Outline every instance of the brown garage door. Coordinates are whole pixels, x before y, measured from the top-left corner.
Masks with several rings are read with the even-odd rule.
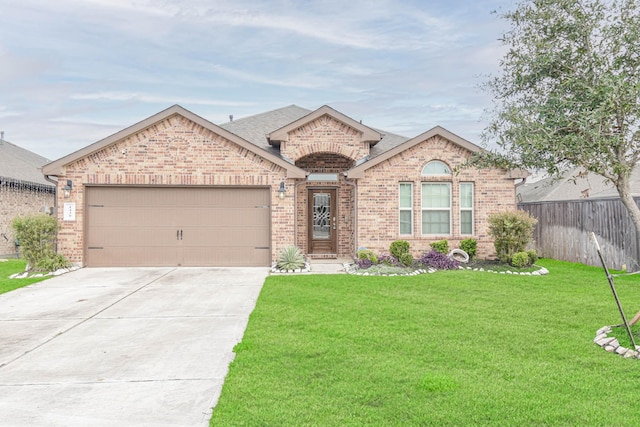
[[[259,188],[89,187],[86,190],[86,227],[85,265],[93,266],[269,266],[271,258],[269,189]]]

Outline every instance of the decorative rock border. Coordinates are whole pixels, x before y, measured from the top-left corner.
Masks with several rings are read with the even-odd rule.
[[[344,268],[348,275],[349,274],[368,276],[378,275],[385,276],[413,276],[427,273],[429,274],[434,273],[439,270],[431,268],[425,269],[419,269],[412,272],[404,273],[393,273],[389,274],[381,273],[368,273],[366,269],[362,270],[358,269],[356,263],[344,263]],[[478,268],[459,266],[459,270],[465,270],[478,271],[499,274],[524,275],[525,276],[540,276],[549,274],[549,270],[541,266],[539,270],[531,272],[494,271],[482,268]]]
[[[606,351],[619,355],[625,358],[629,358],[640,359],[640,345],[637,345],[635,350],[625,348],[621,346],[615,337],[608,337],[608,334],[612,332],[612,326],[604,326],[597,331],[593,342],[602,348]]]
[[[81,267],[74,266],[67,268],[59,269],[53,272],[45,273],[31,273],[27,271],[20,273],[16,273],[8,277],[12,279],[37,278],[53,276],[59,276],[66,273],[77,270]]]
[[[290,270],[282,270],[277,267],[277,263],[273,263],[271,269],[271,273],[280,273],[284,274],[289,273],[307,273],[311,272],[311,266],[309,261],[305,261],[305,263],[304,267],[300,269]]]

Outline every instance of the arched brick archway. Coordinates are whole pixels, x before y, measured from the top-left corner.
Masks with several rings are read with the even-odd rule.
[[[355,160],[343,155],[330,152],[317,152],[305,156],[297,160],[294,164],[298,167],[309,172],[341,173],[352,168],[355,164]]]

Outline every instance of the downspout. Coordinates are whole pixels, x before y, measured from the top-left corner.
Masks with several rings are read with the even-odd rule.
[[[346,172],[342,174],[344,175],[345,183],[353,188],[354,211],[353,214],[353,225],[354,247],[354,253],[351,255],[355,258],[358,247],[357,221],[358,217],[357,215],[358,209],[357,184],[357,180],[354,179],[354,182],[350,182],[347,177]]]
[[[517,188],[521,186],[526,183],[526,177],[525,177],[521,179],[523,180],[522,181],[514,184],[514,190],[516,202],[516,209],[519,202],[520,203],[518,200]]]
[[[44,175],[45,180],[54,184],[54,204],[53,208],[57,218],[57,206],[58,208],[57,193],[58,195],[57,189],[58,181],[50,178],[51,175]]]
[[[50,178],[50,175],[44,175],[45,180],[54,184],[54,207],[53,205],[54,214],[57,221],[58,213],[58,202],[57,198],[58,192],[58,181]],[[54,249],[57,254],[58,252],[58,240],[56,237],[55,242],[55,247]]]

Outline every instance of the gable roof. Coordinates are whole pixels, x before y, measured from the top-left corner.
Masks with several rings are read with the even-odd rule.
[[[324,105],[316,110],[272,132],[268,135],[269,143],[277,145],[279,142],[288,138],[288,133],[297,128],[315,120],[325,115],[327,115],[362,133],[362,141],[370,142],[372,146],[382,139],[383,134],[369,127],[364,125],[328,106]]]
[[[548,177],[538,181],[522,185],[517,188],[517,195],[519,203],[576,200],[583,199],[616,198],[620,197],[617,190],[613,184],[606,181],[604,177],[591,172],[586,172],[581,168],[575,168],[568,171],[560,178],[552,177]],[[631,177],[631,192],[633,196],[640,196],[640,168],[636,167],[632,172]]]
[[[378,152],[376,156],[352,169],[347,172],[347,178],[360,178],[364,177],[364,172],[368,169],[404,151],[429,139],[435,136],[440,136],[472,152],[477,152],[482,150],[480,147],[454,134],[440,126],[437,126],[413,138],[403,141],[396,139],[397,144],[382,152]]]
[[[302,178],[306,176],[305,171],[286,161],[280,157],[263,149],[231,132],[210,122],[203,118],[178,105],[175,105],[97,142],[48,164],[43,167],[42,172],[46,175],[58,175],[62,173],[62,168],[67,165],[103,149],[110,145],[129,137],[175,115],[179,115],[229,140],[279,166],[285,169],[288,177],[298,178]]]
[[[20,147],[5,140],[0,139],[0,178],[8,179],[33,183],[53,187],[52,183],[46,180],[40,170],[42,166],[50,161],[46,158]]]

